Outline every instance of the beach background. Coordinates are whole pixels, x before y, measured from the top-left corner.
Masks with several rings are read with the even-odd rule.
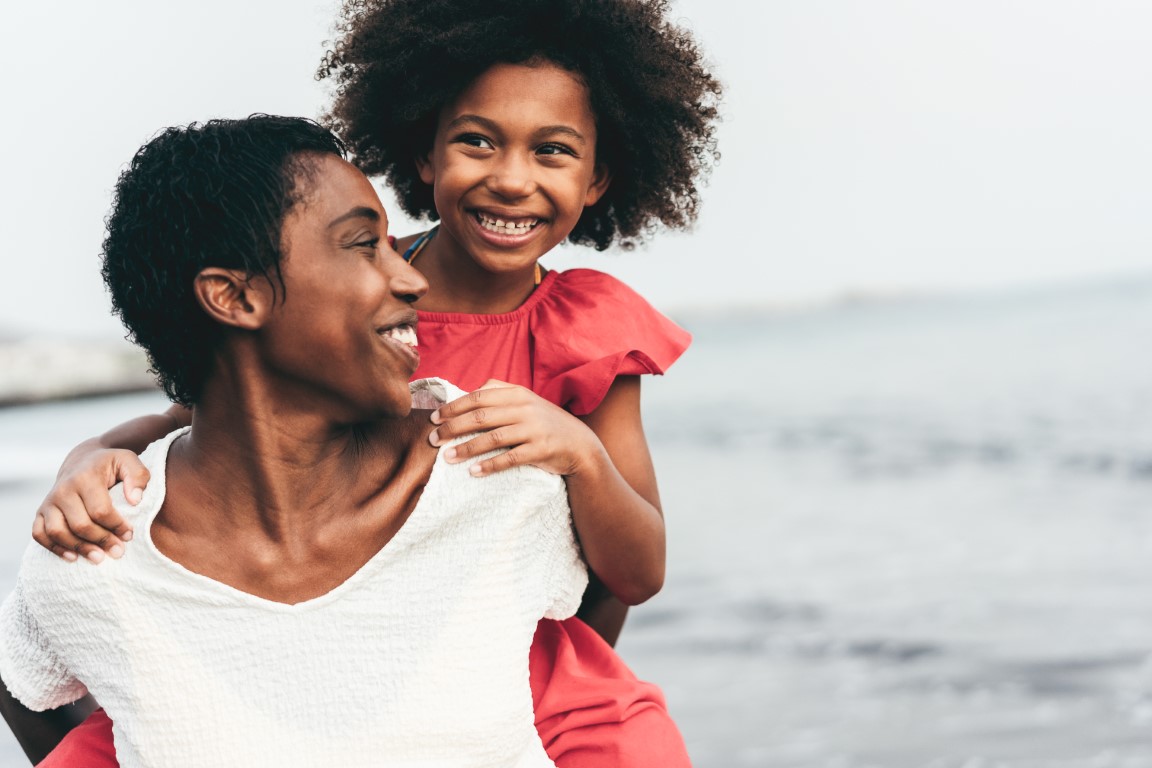
[[[588,266],[617,274],[694,333],[695,343],[667,375],[645,383],[645,417],[669,525],[669,570],[665,591],[633,613],[618,649],[640,675],[661,684],[700,768],[1152,768],[1152,360],[1146,351],[1152,324],[1152,6],[1135,0],[970,0],[964,3],[828,0],[673,0],[670,13],[700,38],[727,89],[719,140],[723,160],[703,191],[700,221],[691,235],[661,233],[647,249],[596,254],[563,247],[545,260],[550,268]],[[257,112],[319,116],[329,96],[313,76],[331,31],[335,0],[203,0],[193,9],[138,0],[41,4],[18,0],[0,5],[0,61],[9,72],[0,140],[11,150],[0,192],[0,403],[0,588],[9,590],[33,515],[65,452],[80,439],[165,402],[148,387],[144,364],[108,311],[96,260],[111,187],[134,150],[163,126]],[[0,727],[0,768],[26,764],[8,733]],[[404,218],[382,188],[397,234],[424,226]]]
[[[661,684],[699,768],[1146,768],[1152,764],[1152,363],[1145,351],[1152,334],[1152,274],[1116,281],[834,305],[801,311],[701,313],[677,318],[696,335],[693,347],[666,377],[646,383],[645,418],[661,484],[670,537],[668,583],[660,595],[632,612],[618,649],[640,675]],[[0,593],[10,589],[34,511],[64,453],[74,442],[124,418],[166,405],[155,392],[0,409]],[[0,767],[26,764],[8,733],[0,733]]]

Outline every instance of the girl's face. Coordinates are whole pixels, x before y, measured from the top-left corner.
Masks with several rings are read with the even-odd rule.
[[[537,259],[565,239],[576,225],[584,208],[598,201],[609,185],[608,169],[596,162],[597,129],[586,86],[573,74],[549,62],[534,64],[496,64],[441,110],[431,153],[417,161],[422,181],[433,186],[435,205],[442,222],[438,240],[447,236],[480,268],[491,273],[510,273],[531,270]]]

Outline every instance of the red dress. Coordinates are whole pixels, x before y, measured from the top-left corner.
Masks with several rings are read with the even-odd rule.
[[[421,364],[415,378],[439,376],[470,392],[492,378],[523,386],[579,416],[595,410],[618,375],[661,374],[686,350],[691,337],[619,280],[594,270],[579,269],[548,273],[526,302],[512,312],[496,315],[420,312],[418,330]],[[679,767],[691,765],[682,738],[668,714],[663,696],[656,686],[638,680],[609,645],[580,619],[572,618],[562,622],[543,620],[538,626],[530,652],[530,678],[537,729],[549,757],[561,768]],[[110,722],[101,709],[67,736],[39,766],[46,767],[116,768]]]

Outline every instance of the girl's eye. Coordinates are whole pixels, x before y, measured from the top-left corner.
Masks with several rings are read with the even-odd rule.
[[[466,134],[456,138],[456,142],[483,149],[490,149],[494,148],[492,144],[489,140],[482,136],[474,134]]]
[[[554,143],[548,143],[540,146],[536,150],[538,154],[547,155],[559,155],[563,154],[573,156],[577,156],[574,150],[562,144]]]

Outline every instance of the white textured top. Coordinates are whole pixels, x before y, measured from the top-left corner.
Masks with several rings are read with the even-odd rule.
[[[138,535],[121,560],[68,563],[34,544],[25,553],[16,588],[0,609],[0,676],[16,698],[35,711],[56,707],[92,692],[113,719],[117,754],[122,767],[153,766],[552,766],[534,729],[527,654],[539,618],[565,618],[575,613],[587,578],[574,538],[562,479],[529,466],[474,479],[463,464],[448,465],[439,455],[417,506],[391,541],[347,581],[321,597],[291,605],[265,600],[190,571],[163,555],[151,540],[150,527],[165,498],[165,456],[180,430],[151,445],[142,456],[152,479],[138,507],[127,506],[118,487],[114,493],[117,509],[131,521]]]

